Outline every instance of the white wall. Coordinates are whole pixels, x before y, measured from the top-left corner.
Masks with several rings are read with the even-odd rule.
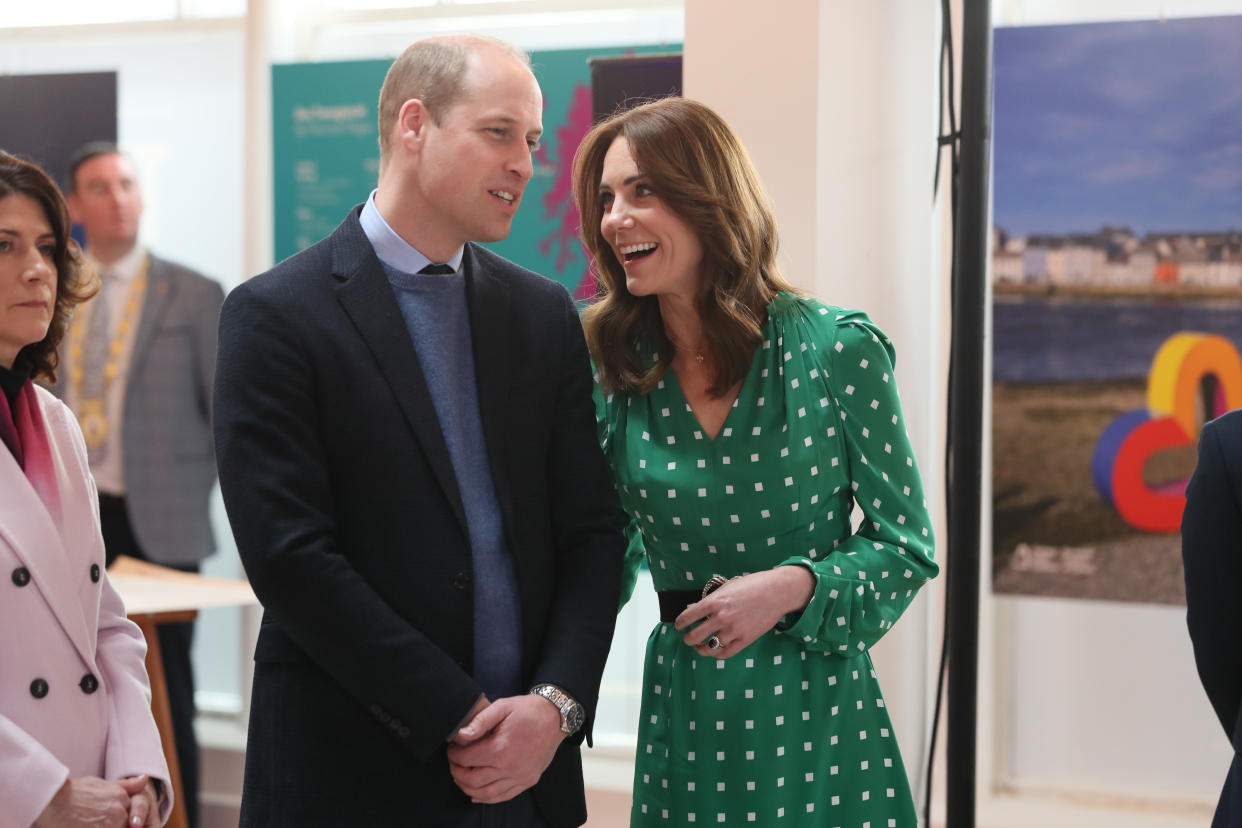
[[[0,30],[0,74],[63,73],[81,71],[116,71],[118,75],[118,142],[136,158],[147,205],[141,229],[143,241],[163,254],[192,266],[230,286],[244,278],[241,263],[241,198],[242,186],[241,99],[242,41],[240,26],[205,25],[193,30],[159,30],[146,34],[108,34],[79,29],[68,35],[51,29]]]
[[[681,3],[664,0],[631,0],[625,8],[567,9],[555,12],[499,15],[472,13],[469,5],[420,14],[416,10],[400,9],[391,14],[344,15],[321,17],[307,15],[297,27],[298,37],[294,45],[297,60],[342,60],[396,56],[415,39],[435,34],[468,31],[501,37],[528,51],[682,42],[683,18]]]
[[[1108,791],[1135,797],[1181,800],[1215,800],[1233,753],[1198,681],[1181,608],[1060,599],[1026,598],[1008,601],[1008,609],[998,614],[997,640],[1008,642],[1010,651],[998,679],[1011,685],[1000,713],[1011,719],[1011,737],[1005,751],[1007,777],[1015,784],[1037,788],[1082,791]]]
[[[1153,20],[1165,18],[1196,17],[1237,14],[1242,9],[1237,0],[992,0],[993,25],[998,26],[1025,25],[1042,25],[1127,20]]]
[[[786,277],[800,287],[816,291],[817,214],[816,205],[819,130],[817,97],[820,85],[818,11],[817,3],[768,3],[762,15],[754,14],[751,0],[688,0],[685,11],[684,94],[711,106],[737,131],[758,169],[778,219],[780,248],[778,260]]]

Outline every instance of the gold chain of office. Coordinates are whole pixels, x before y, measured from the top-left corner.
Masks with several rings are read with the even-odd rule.
[[[91,449],[97,449],[106,441],[111,427],[107,415],[106,402],[110,388],[119,371],[119,365],[130,332],[135,324],[145,293],[150,261],[149,256],[144,256],[140,268],[131,285],[125,304],[110,341],[103,371],[103,382],[98,397],[86,398],[82,392],[84,375],[83,362],[83,344],[86,334],[87,321],[81,317],[76,318],[70,334],[69,352],[70,362],[69,379],[77,409],[77,415],[86,445]]]

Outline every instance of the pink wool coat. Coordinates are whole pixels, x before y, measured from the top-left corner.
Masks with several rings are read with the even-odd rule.
[[[68,777],[93,776],[112,779],[146,773],[163,782],[159,822],[166,821],[172,806],[169,774],[150,707],[150,687],[144,664],[146,645],[139,628],[126,618],[122,601],[104,573],[104,552],[94,487],[80,430],[70,410],[42,388],[35,388],[50,447],[57,497],[47,503],[6,448],[0,445],[0,828],[28,828]]]

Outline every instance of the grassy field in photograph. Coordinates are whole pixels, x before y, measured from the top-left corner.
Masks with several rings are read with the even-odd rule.
[[[1098,437],[1117,415],[1145,406],[1146,383],[1140,379],[1127,381],[996,384],[993,395],[993,586],[997,592],[1164,603],[1185,601],[1178,535],[1143,533],[1129,526],[1095,488],[1090,465]],[[1154,455],[1144,473],[1149,484],[1187,477],[1194,468],[1195,446],[1190,444]]]

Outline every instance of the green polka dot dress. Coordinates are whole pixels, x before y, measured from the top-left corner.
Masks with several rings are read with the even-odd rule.
[[[657,623],[647,644],[631,826],[764,825],[916,828],[917,821],[908,782],[868,650],[896,621],[923,583],[936,575],[930,519],[900,409],[890,341],[863,315],[782,293],[771,302],[763,340],[737,399],[715,441],[702,431],[671,372],[648,394],[596,394],[601,444],[609,458],[623,506],[631,517],[626,596],[632,591],[639,563],[645,553],[657,590],[699,589],[713,574],[732,576],[782,565],[806,564],[817,578],[809,606],[730,659],[705,658],[686,645],[671,623]],[[864,516],[855,532],[849,525],[855,503]]]

